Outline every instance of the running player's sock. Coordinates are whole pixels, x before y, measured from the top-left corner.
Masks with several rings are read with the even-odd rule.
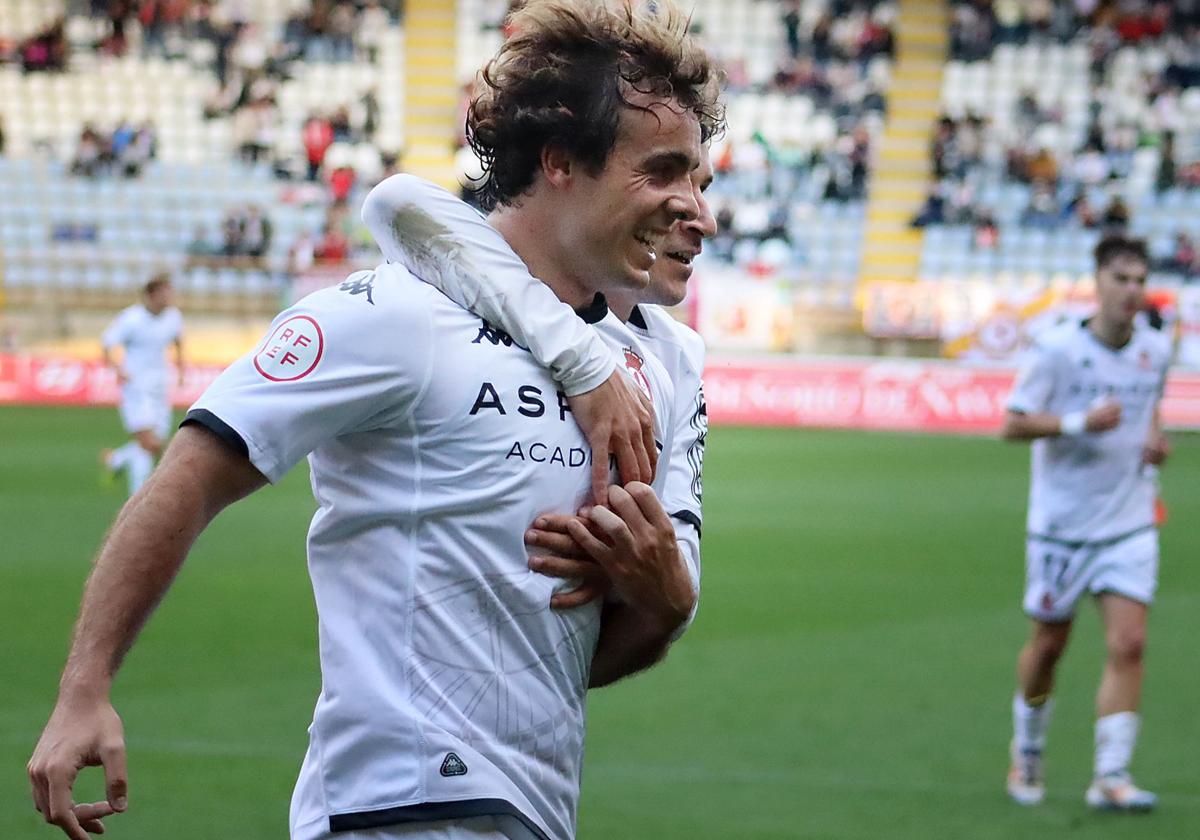
[[[128,461],[128,476],[129,492],[131,496],[139,489],[149,476],[154,466],[154,457],[139,446],[135,446],[136,451],[130,454]]]
[[[1129,766],[1139,730],[1140,718],[1137,712],[1125,711],[1097,718],[1095,729],[1095,775],[1099,777],[1114,773],[1124,773]]]
[[[131,457],[134,453],[142,451],[140,446],[134,441],[130,441],[124,445],[112,451],[106,460],[106,466],[111,470],[115,472],[125,468],[129,465]]]
[[[1053,700],[1048,697],[1044,698],[1042,702],[1035,705],[1029,703],[1019,691],[1013,699],[1013,714],[1014,738],[1016,749],[1021,752],[1041,752],[1045,745],[1047,728],[1053,706]]]

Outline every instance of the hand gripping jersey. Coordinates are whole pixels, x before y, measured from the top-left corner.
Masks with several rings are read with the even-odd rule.
[[[162,389],[166,386],[168,366],[165,357],[165,349],[182,335],[182,316],[178,309],[171,307],[166,308],[155,317],[141,304],[135,304],[123,310],[106,330],[102,337],[103,346],[108,350],[120,346],[125,350],[121,368],[129,378],[127,387],[137,388]]]
[[[599,606],[557,612],[548,608],[552,592],[570,585],[529,571],[523,534],[536,515],[573,512],[588,494],[590,453],[564,398],[546,370],[509,335],[468,312],[397,266],[385,265],[310,296],[276,318],[263,345],[224,372],[187,415],[245,451],[254,465],[272,482],[307,454],[318,507],[308,536],[308,561],[318,610],[322,684],[290,816],[294,835],[326,820],[332,831],[484,815],[516,816],[534,838],[574,837],[589,669],[599,629]],[[636,368],[656,405],[675,401],[671,383],[639,338],[610,316],[600,298],[583,317],[600,324],[605,343],[626,369]],[[655,430],[668,447],[670,429]]]
[[[1096,542],[1110,540],[1154,525],[1155,482],[1142,463],[1142,454],[1163,389],[1170,358],[1169,337],[1151,329],[1137,326],[1128,344],[1117,350],[1103,344],[1082,323],[1074,322],[1050,329],[1033,347],[1007,404],[1011,410],[1027,413],[1047,412],[1059,415],[1088,410],[1100,400],[1113,399],[1121,403],[1122,415],[1119,427],[1102,433],[1040,438],[1032,444],[1032,471],[1027,526],[1031,536],[1074,542]]]
[[[534,357],[554,374],[568,393],[582,393],[600,384],[611,369],[611,356],[585,325],[573,317],[545,285],[531,275],[525,265],[501,237],[473,209],[437,185],[411,175],[395,175],[373,188],[364,202],[362,218],[388,261],[399,263],[461,304],[516,336],[536,336],[537,342],[528,344]],[[674,521],[677,539],[698,593],[700,577],[701,475],[707,418],[701,385],[705,348],[700,336],[654,306],[641,306],[634,310],[629,325],[663,364],[678,396],[675,406],[671,407],[672,446],[660,454],[658,473],[664,481],[660,500]],[[661,415],[667,409],[656,400],[655,409]]]

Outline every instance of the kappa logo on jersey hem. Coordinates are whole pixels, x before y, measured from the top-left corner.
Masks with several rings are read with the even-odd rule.
[[[439,773],[444,777],[454,777],[468,774],[468,767],[456,753],[450,752],[446,756],[441,765]]]
[[[273,332],[254,357],[254,367],[266,379],[276,382],[288,382],[302,379],[314,371],[323,356],[324,346],[323,333],[316,319],[306,315],[296,315],[282,322]]]

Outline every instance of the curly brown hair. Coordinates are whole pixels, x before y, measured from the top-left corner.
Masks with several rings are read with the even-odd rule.
[[[477,195],[486,207],[513,204],[534,182],[546,144],[559,144],[593,176],[603,169],[618,139],[622,109],[651,110],[630,100],[637,92],[671,100],[698,117],[704,142],[724,130],[724,113],[719,101],[720,75],[714,63],[688,34],[689,20],[664,0],[658,0],[651,9],[635,10],[633,0],[532,0],[509,18],[510,38],[480,73],[480,92],[470,104],[466,121],[466,139],[485,167]]]

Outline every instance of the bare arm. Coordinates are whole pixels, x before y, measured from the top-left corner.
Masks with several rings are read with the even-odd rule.
[[[1010,410],[1006,412],[1001,434],[1005,440],[1016,441],[1031,440],[1044,437],[1054,437],[1066,434],[1097,433],[1110,430],[1119,425],[1121,418],[1121,405],[1115,402],[1109,402],[1093,408],[1088,412],[1075,416],[1069,414],[1061,416],[1047,412],[1027,413]]]
[[[122,509],[98,556],[87,582],[56,704],[28,766],[36,806],[48,821],[59,826],[72,840],[87,840],[87,830],[96,831],[99,818],[124,809],[127,786],[122,726],[108,698],[113,678],[141,629],[173,581],[195,539],[222,509],[264,485],[266,479],[246,460],[206,430],[186,425],[175,437],[150,481]],[[71,788],[81,767],[104,765],[108,803],[74,805]]]

